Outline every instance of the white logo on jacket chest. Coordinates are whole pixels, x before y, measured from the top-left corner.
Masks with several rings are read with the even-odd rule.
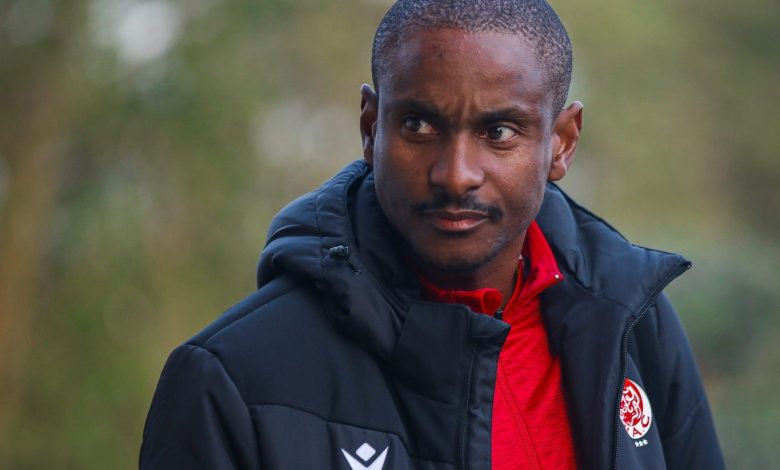
[[[620,418],[629,436],[633,439],[639,439],[646,435],[650,428],[652,423],[652,411],[648,397],[642,388],[633,381],[626,379],[624,385],[623,392],[620,404]]]
[[[355,452],[355,455],[360,458],[361,462],[344,449],[342,448],[341,450],[349,465],[352,470],[382,470],[386,459],[389,448],[389,446],[385,448],[382,452],[372,463],[368,463],[371,458],[376,454],[376,450],[367,443],[363,443]]]

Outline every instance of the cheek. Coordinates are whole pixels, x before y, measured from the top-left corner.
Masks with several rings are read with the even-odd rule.
[[[394,201],[399,200],[413,199],[420,196],[418,192],[426,177],[425,171],[421,164],[422,159],[414,151],[400,136],[394,136],[389,132],[378,131],[374,153],[374,162],[373,166],[378,194],[387,195],[392,195]]]
[[[513,213],[515,218],[524,224],[535,218],[543,200],[547,176],[546,166],[541,159],[539,154],[531,158],[527,157],[518,159],[518,163],[512,167],[508,174],[503,175],[502,190],[508,205],[507,209]]]
[[[410,206],[410,184],[402,161],[393,157],[392,151],[385,147],[379,152],[375,153],[374,166],[375,190],[381,207],[385,214],[395,226],[399,224]]]
[[[550,175],[551,159],[551,148],[548,141],[546,145],[541,145],[538,147],[534,157],[534,165],[533,172],[538,187],[543,192]]]

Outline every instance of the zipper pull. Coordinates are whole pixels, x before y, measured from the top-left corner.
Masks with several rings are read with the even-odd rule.
[[[328,250],[329,257],[335,260],[340,261],[345,261],[351,268],[353,273],[357,274],[361,272],[350,260],[350,251],[348,246],[344,245],[339,245],[334,247],[333,247]]]

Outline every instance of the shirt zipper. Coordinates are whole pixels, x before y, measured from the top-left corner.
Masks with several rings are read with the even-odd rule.
[[[622,352],[621,379],[619,383],[618,390],[617,399],[615,407],[615,414],[613,418],[614,432],[614,438],[613,442],[614,448],[614,455],[613,470],[618,470],[619,432],[620,428],[619,424],[620,416],[619,417],[621,399],[627,374],[628,339],[631,331],[635,325],[649,309],[653,304],[666,286],[673,280],[691,267],[691,262],[685,262],[667,276],[652,293],[643,305],[636,317],[630,323],[623,334],[622,343]]]

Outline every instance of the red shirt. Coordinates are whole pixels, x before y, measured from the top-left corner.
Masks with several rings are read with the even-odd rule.
[[[492,470],[543,469],[567,470],[576,468],[571,434],[564,401],[559,358],[551,355],[545,328],[541,319],[539,293],[562,279],[553,254],[540,228],[534,221],[528,229],[513,294],[503,310],[502,319],[512,327],[499,356],[494,399],[492,441]],[[489,288],[472,291],[443,290],[422,278],[424,294],[427,300],[467,304],[473,311],[494,315],[502,303],[502,295],[498,290]],[[523,262],[531,264],[523,270]]]

